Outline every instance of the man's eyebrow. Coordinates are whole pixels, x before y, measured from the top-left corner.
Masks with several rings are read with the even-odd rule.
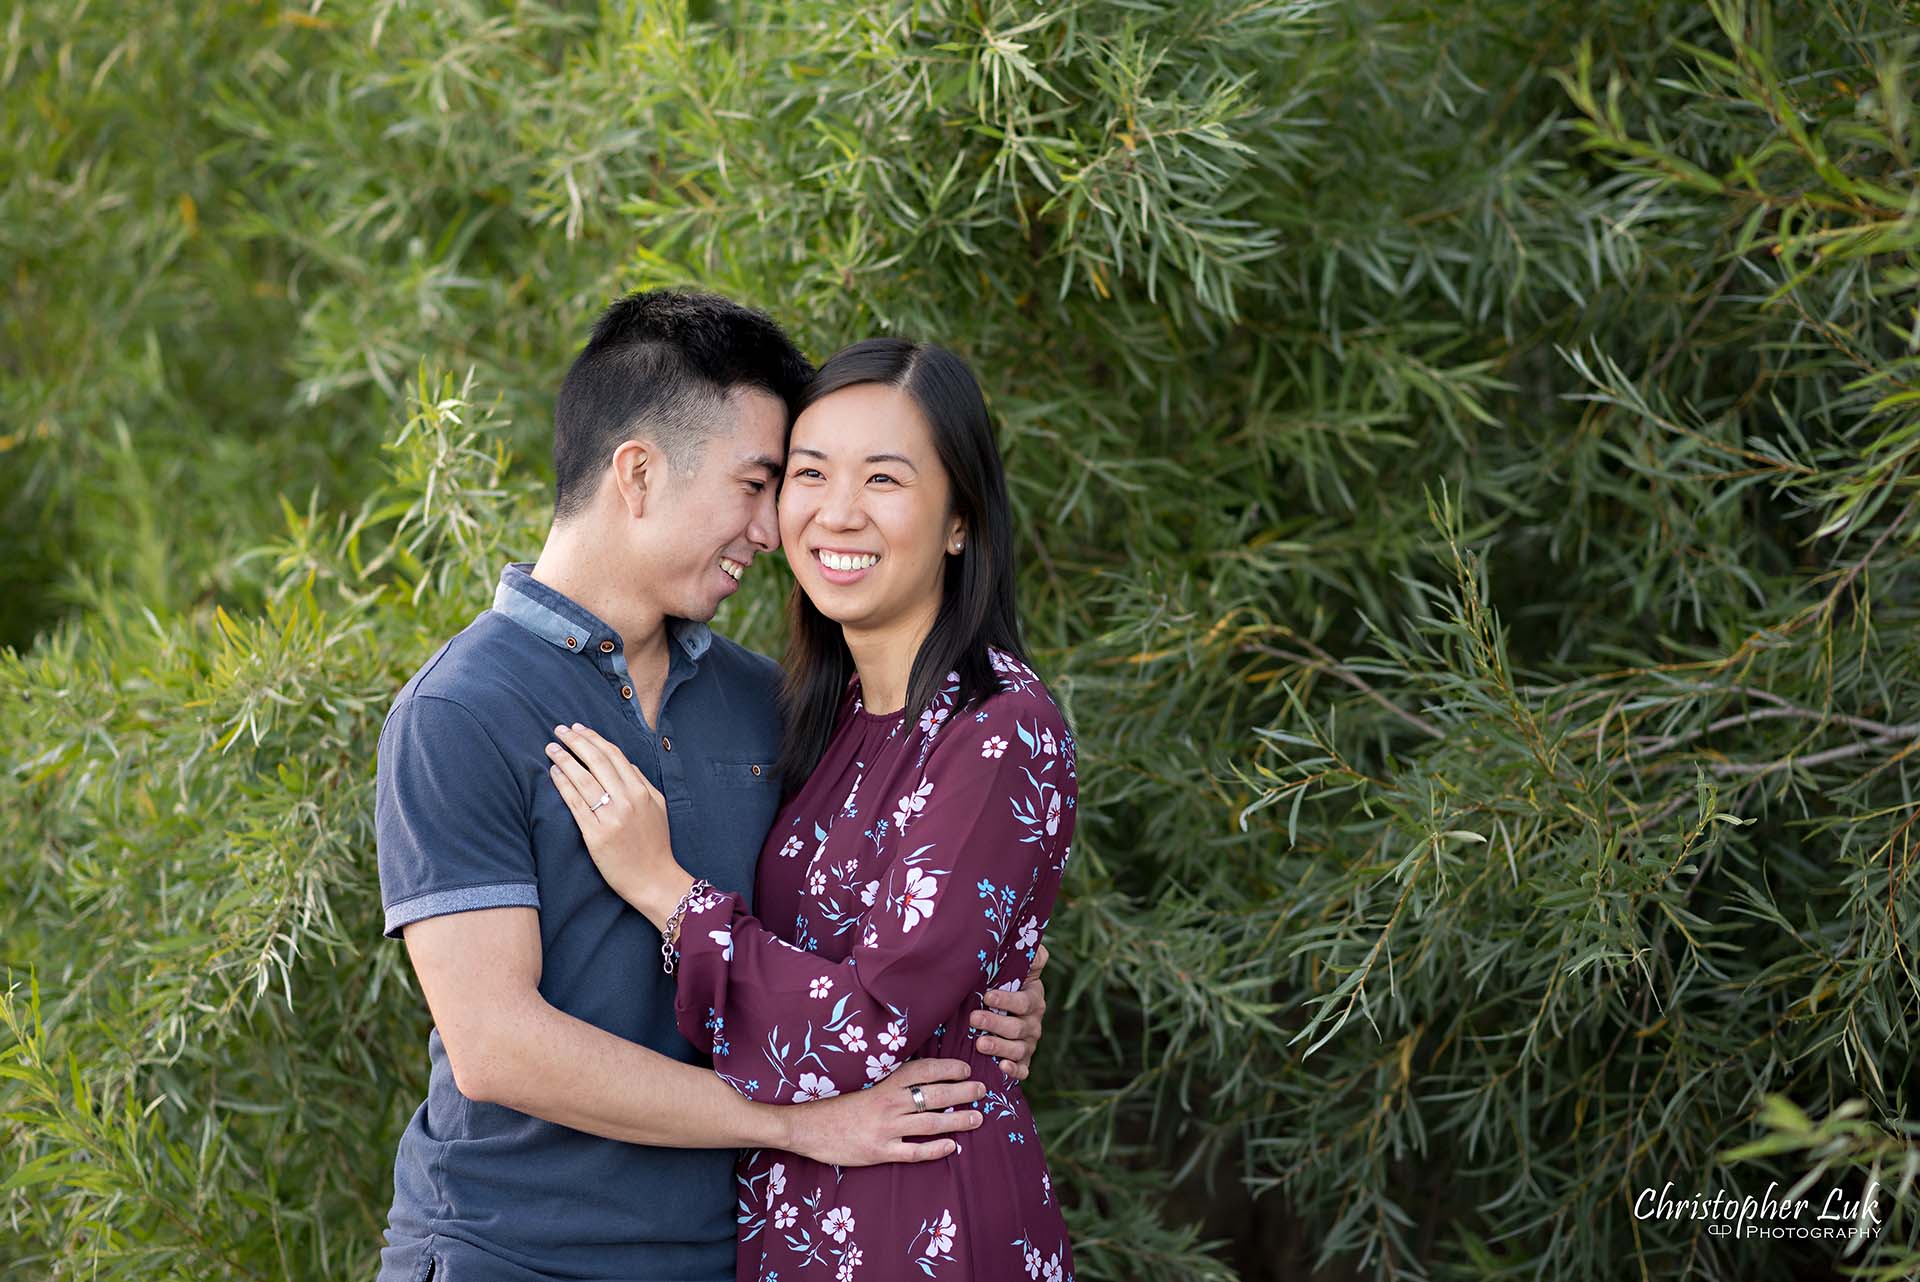
[[[760,468],[770,475],[777,475],[784,469],[781,461],[767,455],[757,455],[742,459],[742,466],[749,468]]]

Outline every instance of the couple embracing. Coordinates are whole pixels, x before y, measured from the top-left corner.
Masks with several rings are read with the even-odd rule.
[[[1040,1029],[1045,931],[1075,829],[1075,754],[1069,727],[1020,648],[1008,491],[980,388],[964,363],[941,347],[890,338],[855,343],[813,369],[771,319],[713,295],[656,290],[615,302],[567,373],[555,404],[555,519],[537,562],[505,566],[491,608],[439,649],[401,691],[381,733],[376,813],[386,934],[402,937],[432,1017],[429,1092],[400,1139],[381,1282],[527,1282],[563,1278],[660,1282],[1072,1278],[1065,1228],[1021,1083]],[[795,577],[785,664],[754,655],[706,625],[757,557],[781,545]]]

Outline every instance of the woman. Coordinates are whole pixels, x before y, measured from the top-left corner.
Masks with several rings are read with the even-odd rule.
[[[968,1016],[989,987],[1016,988],[1045,930],[1069,851],[1077,796],[1073,739],[1057,707],[1020,654],[1007,489],[980,389],[961,360],[936,346],[882,338],[856,344],[830,358],[809,386],[793,428],[779,506],[780,536],[796,578],[783,702],[788,723],[780,767],[791,791],[761,853],[754,897],[758,916],[674,863],[664,806],[640,773],[591,732],[571,732],[555,777],[608,884],[661,927],[668,969],[677,966],[679,1027],[735,1089],[757,1100],[788,1104],[866,1087],[912,1056],[965,1058],[987,1088],[977,1128],[941,1160],[840,1169],[769,1149],[745,1154],[739,1168],[739,1279],[1071,1279],[1071,1252],[1029,1108],[1017,1083],[974,1047]],[[591,819],[588,799],[616,789],[650,795],[621,826]]]

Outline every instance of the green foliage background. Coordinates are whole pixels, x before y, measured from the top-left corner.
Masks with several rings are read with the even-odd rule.
[[[28,0],[0,21],[0,282],[0,929],[0,1267],[17,1276],[184,1279],[370,1276],[390,1192],[392,1142],[422,1088],[426,1019],[398,948],[380,939],[371,829],[372,749],[392,692],[545,531],[549,397],[596,309],[637,286],[697,284],[767,307],[817,356],[873,332],[930,336],[966,354],[989,389],[1012,474],[1031,639],[1083,739],[1083,840],[1051,938],[1060,983],[1034,1092],[1086,1279],[1916,1276],[1917,709],[1920,705],[1920,203],[1914,173],[1916,33],[1908,6],[1259,0],[592,5]],[[1752,1192],[1801,1179],[1884,1185],[1882,1232],[1866,1245],[1735,1243],[1630,1213],[1637,1189]],[[720,624],[776,652],[784,570],[759,572]]]

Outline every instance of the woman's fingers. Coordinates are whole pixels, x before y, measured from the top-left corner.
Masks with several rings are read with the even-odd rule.
[[[619,749],[591,728],[580,723],[555,728],[569,748],[582,757],[616,797],[630,791],[635,800],[658,793],[650,781]]]
[[[582,796],[580,790],[559,765],[550,765],[549,774],[566,805],[584,832],[596,817],[589,808],[590,802]]]
[[[547,750],[549,758],[559,773],[591,807],[603,793],[612,793],[599,776],[564,748],[550,743]]]
[[[609,792],[624,791],[615,786],[625,781],[623,774],[616,766],[613,753],[609,752],[605,740],[587,728],[577,723],[571,726],[556,726],[556,736],[592,773]]]

